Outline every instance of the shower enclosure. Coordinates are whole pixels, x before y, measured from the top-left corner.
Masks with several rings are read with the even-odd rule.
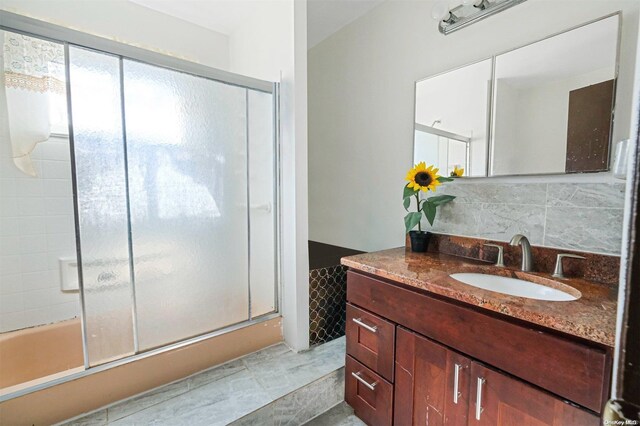
[[[471,138],[443,130],[433,127],[415,123],[414,146],[414,164],[424,161],[427,165],[432,164],[439,168],[444,175],[449,176],[455,167],[462,167],[469,172],[471,163],[470,148]]]
[[[199,336],[204,337],[272,317],[278,312],[279,251],[278,234],[278,84],[236,75],[53,26],[34,25],[34,21],[1,11],[4,33],[57,44],[64,53],[62,60],[69,134],[63,136],[69,149],[75,230],[75,257],[59,267],[77,273],[85,370],[105,364],[117,362]]]

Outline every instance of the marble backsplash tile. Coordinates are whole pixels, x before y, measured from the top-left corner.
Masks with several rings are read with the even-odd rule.
[[[613,183],[609,184],[599,183],[554,183],[548,185],[547,206],[565,206],[576,207],[599,208],[624,209],[625,183]]]
[[[438,194],[456,195],[456,200],[440,208],[433,228],[434,232],[507,241],[516,233],[524,233],[534,245],[610,254],[620,254],[621,244],[625,183],[528,183],[454,182],[439,187]]]

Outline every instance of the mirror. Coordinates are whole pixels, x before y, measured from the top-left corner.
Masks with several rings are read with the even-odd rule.
[[[493,96],[493,118],[491,175],[548,174],[606,171],[609,167],[610,141],[615,84],[618,29],[618,16],[613,16],[498,56],[495,61],[495,80]]]
[[[464,176],[486,176],[488,143],[487,128],[492,68],[492,60],[488,59],[483,61],[423,80],[416,83],[414,158],[414,164],[424,161],[439,168],[442,175],[449,176],[455,167],[464,168]]]
[[[557,174],[609,171],[619,32],[619,15],[616,14],[491,58],[416,82],[414,142],[414,164],[424,161],[439,168],[442,175],[449,176],[455,167],[465,168],[464,177]]]

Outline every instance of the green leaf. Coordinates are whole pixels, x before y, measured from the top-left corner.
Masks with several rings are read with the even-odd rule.
[[[427,219],[430,225],[433,226],[436,214],[437,206],[428,200],[423,204],[423,208],[422,211]]]
[[[411,198],[410,197],[406,197],[405,199],[404,197],[403,204],[406,211],[407,209],[407,212],[410,205]]]
[[[452,178],[447,177],[443,176],[441,176],[436,179],[440,182],[451,182],[455,180]]]
[[[439,195],[441,196],[437,196],[431,197],[427,199],[428,201],[436,206],[439,206],[450,202],[457,197],[450,195]]]
[[[403,195],[403,199],[405,199],[415,195],[417,191],[412,188],[409,188],[408,183],[404,188]]]
[[[406,215],[404,219],[405,223],[406,232],[408,233],[410,231],[420,222],[422,214],[419,212],[411,212]]]

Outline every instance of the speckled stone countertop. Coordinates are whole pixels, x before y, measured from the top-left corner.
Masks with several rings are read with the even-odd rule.
[[[613,347],[615,339],[617,296],[617,289],[582,279],[576,278],[561,280],[552,279],[548,274],[534,273],[527,273],[508,268],[498,268],[487,262],[439,253],[413,253],[408,249],[403,247],[364,254],[342,258],[341,263],[347,267],[411,286],[417,289],[443,296],[568,334]],[[559,289],[578,296],[576,290],[582,294],[578,300],[567,302],[543,301],[512,296],[481,289],[460,282],[450,277],[450,273],[472,272],[492,274],[523,279]]]

